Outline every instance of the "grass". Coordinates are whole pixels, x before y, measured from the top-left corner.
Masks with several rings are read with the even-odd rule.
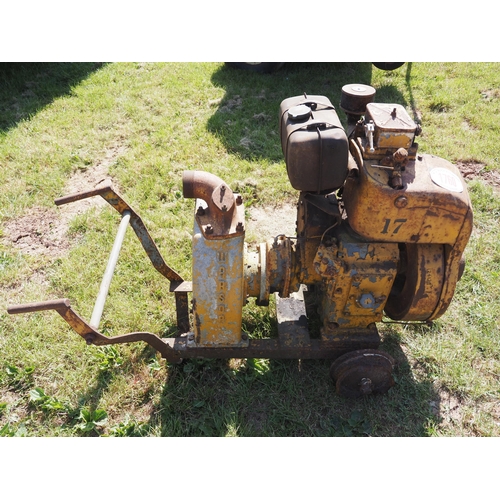
[[[409,63],[394,72],[383,72],[366,63],[289,63],[273,75],[256,75],[227,68],[221,63],[180,64],[125,63],[107,64],[11,64],[0,67],[0,344],[0,436],[498,436],[499,436],[500,313],[499,294],[500,257],[499,236],[500,195],[494,182],[498,167],[500,63]],[[189,360],[180,365],[167,365],[147,345],[121,345],[105,349],[87,345],[53,312],[8,317],[5,307],[9,304],[69,297],[76,310],[89,319],[118,222],[117,214],[108,207],[94,207],[69,219],[63,247],[21,246],[26,230],[13,239],[15,225],[31,214],[52,214],[56,226],[61,217],[52,200],[71,191],[75,177],[105,171],[130,204],[139,211],[167,262],[186,279],[190,279],[192,201],[182,198],[181,173],[188,168],[216,173],[243,195],[246,206],[276,207],[295,200],[298,195],[289,185],[280,147],[277,114],[282,99],[303,93],[327,95],[337,105],[344,83],[370,83],[377,89],[376,101],[402,103],[423,126],[419,150],[473,166],[478,173],[468,181],[475,214],[474,231],[466,252],[467,267],[448,312],[431,326],[382,323],[383,348],[397,359],[396,385],[387,395],[348,401],[337,396],[328,377],[329,361],[221,360]],[[175,331],[174,310],[167,283],[152,267],[132,231],[128,230],[100,327],[110,336],[136,330],[170,335]],[[250,304],[245,311],[245,328],[255,335],[267,335],[275,329],[273,311]],[[41,231],[31,226],[31,236]]]

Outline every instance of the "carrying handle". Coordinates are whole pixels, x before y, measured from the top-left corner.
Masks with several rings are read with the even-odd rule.
[[[17,305],[9,306],[6,311],[10,314],[21,314],[41,311],[50,310],[63,311],[67,310],[70,306],[70,301],[67,299],[57,299],[57,300],[29,303]]]
[[[152,333],[148,332],[136,332],[110,337],[105,336],[94,328],[78,315],[71,307],[69,299],[62,299],[16,305],[11,306],[6,309],[9,314],[18,314],[50,310],[55,310],[68,323],[70,327],[84,339],[88,345],[93,344],[99,346],[129,343],[144,341],[159,352],[168,361],[174,363],[178,363],[182,361],[180,355],[174,350],[169,338],[164,340]]]

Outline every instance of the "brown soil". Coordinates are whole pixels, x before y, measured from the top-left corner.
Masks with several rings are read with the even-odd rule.
[[[500,172],[496,171],[491,171],[485,170],[485,165],[480,163],[472,162],[458,162],[456,164],[465,180],[480,179],[486,183],[492,186],[496,191],[500,191]]]
[[[295,204],[286,204],[279,207],[251,207],[249,210],[249,216],[247,220],[247,233],[246,240],[251,243],[254,242],[260,243],[265,241],[270,238],[283,234],[287,236],[295,236],[296,232],[296,223],[297,209]]]
[[[5,236],[20,252],[32,255],[47,254],[56,256],[65,251],[68,247],[68,243],[65,237],[67,226],[62,220],[61,216],[55,209],[35,208],[31,209],[29,214],[20,218],[10,221],[5,228]]]
[[[35,207],[31,209],[27,215],[10,221],[6,225],[4,231],[4,237],[21,252],[32,255],[49,255],[54,258],[65,252],[69,247],[69,242],[67,238],[67,232],[69,223],[73,217],[92,208],[106,205],[105,201],[98,196],[72,203],[56,208],[43,208]],[[122,146],[115,146],[108,150],[103,160],[87,170],[77,172],[68,180],[63,194],[71,194],[94,189],[101,183],[111,181],[107,169],[126,148]]]

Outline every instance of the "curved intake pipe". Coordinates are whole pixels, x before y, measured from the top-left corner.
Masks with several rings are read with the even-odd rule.
[[[183,194],[185,198],[192,198],[203,200],[206,204],[197,204],[196,219],[206,237],[212,238],[217,237],[226,237],[230,235],[238,234],[244,232],[244,213],[241,196],[234,194],[227,184],[215,175],[207,172],[199,171],[183,171]]]
[[[207,172],[199,171],[185,171],[183,174],[183,196],[186,198],[198,198],[203,200],[207,203],[209,212],[212,212],[213,215],[219,211],[225,213],[231,214],[234,208],[235,202],[234,194],[227,184],[215,175]],[[229,215],[230,220],[233,215]]]

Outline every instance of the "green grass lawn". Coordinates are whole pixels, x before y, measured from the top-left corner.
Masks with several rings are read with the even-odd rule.
[[[3,64],[0,73],[0,436],[67,436],[500,436],[500,228],[500,175],[498,149],[500,102],[500,63],[408,63],[394,72],[384,72],[367,63],[288,63],[275,74],[261,75],[239,71],[218,63],[72,63]],[[167,262],[186,279],[190,279],[193,201],[182,199],[181,175],[184,170],[204,170],[216,174],[243,195],[247,209],[272,207],[277,215],[298,197],[288,181],[279,138],[278,111],[281,100],[304,93],[326,95],[337,106],[343,84],[365,83],[377,88],[376,101],[401,103],[423,127],[418,150],[440,156],[460,165],[468,183],[474,210],[474,230],[466,251],[467,265],[449,310],[431,326],[387,323],[380,325],[382,348],[397,360],[396,384],[387,395],[351,401],[340,398],[328,376],[329,361],[193,360],[170,366],[143,343],[104,348],[86,345],[53,311],[10,317],[5,310],[11,304],[68,297],[81,315],[89,319],[120,217],[109,206],[96,205],[55,208],[54,199],[109,178],[142,217]],[[132,230],[128,230],[100,327],[107,335],[146,330],[164,336],[174,333],[175,311],[167,281],[153,269]],[[266,336],[274,328],[274,311],[249,304],[244,313],[245,328]]]

